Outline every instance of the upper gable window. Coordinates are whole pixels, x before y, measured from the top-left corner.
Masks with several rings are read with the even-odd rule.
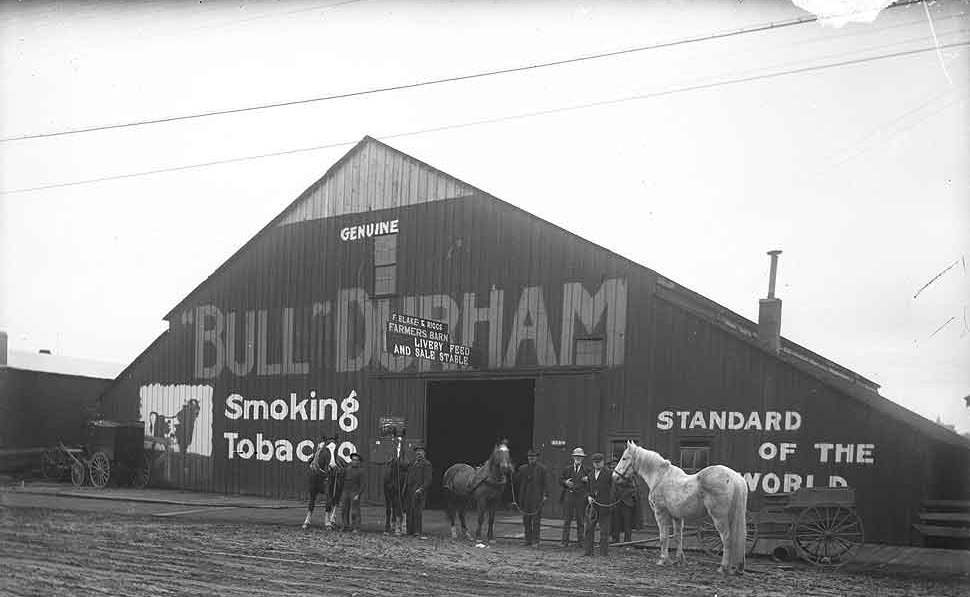
[[[397,234],[382,235],[374,238],[374,296],[392,295],[396,294]]]

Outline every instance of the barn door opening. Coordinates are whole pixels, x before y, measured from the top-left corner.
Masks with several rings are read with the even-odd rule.
[[[527,452],[532,444],[535,384],[533,379],[513,379],[509,380],[482,380],[434,381],[428,383],[427,439],[428,457],[434,465],[434,479],[429,499],[430,508],[442,508],[441,481],[444,471],[452,465],[459,462],[477,466],[487,460],[495,443],[504,438],[508,439],[512,461],[516,465],[525,461]]]

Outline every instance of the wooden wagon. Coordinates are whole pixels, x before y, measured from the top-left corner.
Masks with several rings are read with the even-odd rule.
[[[775,540],[783,549],[790,548],[802,559],[817,566],[834,567],[843,565],[852,559],[864,542],[863,522],[856,511],[854,490],[850,488],[801,488],[794,492],[764,495],[764,506],[758,511],[748,511],[747,516],[747,551],[753,553],[758,540]],[[721,552],[721,540],[711,521],[707,519],[700,524],[697,530],[699,544],[709,553],[719,557]]]
[[[145,449],[144,422],[121,422],[105,420],[89,421],[86,426],[86,440],[83,446],[69,447],[60,442],[57,447],[44,451],[42,469],[45,476],[51,478],[67,477],[68,472],[75,486],[85,485],[88,479],[94,487],[105,487],[111,479],[122,482],[128,482],[139,489],[148,485],[152,463],[152,453]]]

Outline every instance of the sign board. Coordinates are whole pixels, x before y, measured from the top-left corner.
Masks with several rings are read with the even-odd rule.
[[[406,433],[405,417],[393,416],[379,417],[379,433],[380,437],[385,438],[403,437]]]
[[[396,356],[408,356],[441,363],[468,366],[471,354],[471,348],[450,342],[449,331],[446,323],[396,313],[392,313],[385,328],[386,351]]]
[[[369,463],[381,465],[389,462],[395,455],[397,447],[397,439],[379,439],[372,442],[369,457]],[[421,441],[416,439],[404,440],[401,451],[401,457],[402,461],[407,462],[413,461],[415,456],[413,447]]]

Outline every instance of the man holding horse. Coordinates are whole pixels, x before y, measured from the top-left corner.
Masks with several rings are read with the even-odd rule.
[[[361,465],[362,459],[359,454],[353,452],[350,456],[351,461],[349,466],[345,469],[344,479],[340,501],[341,525],[343,529],[352,529],[355,533],[360,530],[361,518],[360,498],[363,490],[364,476],[364,471]]]
[[[559,500],[564,505],[564,523],[562,533],[562,545],[568,547],[571,522],[575,519],[577,530],[577,543],[582,543],[584,535],[584,526],[585,510],[587,503],[587,484],[585,480],[590,470],[583,466],[583,460],[586,455],[582,447],[576,447],[572,453],[572,463],[564,467],[560,474],[560,484],[563,489]]]
[[[427,498],[427,494],[431,486],[433,470],[432,463],[425,458],[425,445],[419,444],[414,446],[415,458],[408,467],[405,483],[405,493],[409,509],[407,516],[407,534],[423,536],[423,511]]]
[[[600,554],[606,556],[608,552],[613,491],[612,473],[604,468],[605,456],[601,453],[596,453],[591,458],[593,469],[588,475],[587,481],[590,493],[587,497],[589,517],[586,522],[585,551],[585,556],[592,556],[595,531],[598,525],[600,530]]]
[[[525,535],[524,540],[525,545],[539,547],[542,510],[545,501],[548,497],[549,488],[548,471],[538,460],[539,452],[532,448],[527,455],[527,463],[520,466],[516,474],[517,478],[514,486],[517,490],[515,495],[518,508],[522,512]]]

